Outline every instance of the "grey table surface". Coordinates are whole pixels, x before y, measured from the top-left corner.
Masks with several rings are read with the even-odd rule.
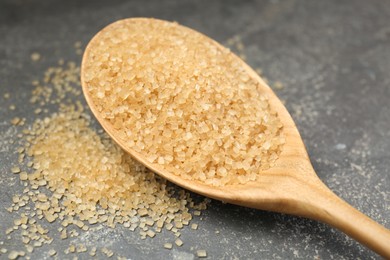
[[[11,141],[18,131],[9,122],[14,116],[27,117],[27,123],[33,120],[34,114],[29,110],[28,99],[32,81],[41,75],[47,67],[55,65],[60,58],[80,62],[81,56],[74,52],[74,42],[81,41],[84,46],[95,33],[107,24],[122,18],[141,16],[173,20],[198,30],[223,43],[234,37],[241,39],[245,48],[241,52],[252,67],[261,69],[272,86],[279,80],[285,87],[275,90],[279,97],[284,100],[301,133],[318,176],[338,195],[358,209],[390,229],[390,13],[390,2],[385,0],[327,1],[252,1],[171,0],[167,1],[120,1],[0,0],[0,215],[0,239],[4,238],[4,232],[12,217],[5,209],[14,193],[22,189],[20,182],[8,171],[16,159]],[[211,259],[378,259],[378,256],[340,232],[323,224],[297,217],[234,206],[213,201],[202,217],[198,232],[182,231],[184,246],[167,251],[161,247],[164,242],[172,239],[172,235],[162,234],[151,240],[141,240],[138,234],[119,228],[87,235],[92,244],[109,246],[121,255],[131,259],[195,259],[193,248],[204,248]],[[55,240],[50,247],[42,247],[32,254],[32,259],[42,259],[50,248],[58,249],[58,259],[64,258],[63,250],[70,242]],[[11,92],[11,99],[17,106],[15,111],[8,111],[9,101],[2,98],[4,92]],[[40,52],[43,59],[36,63],[31,62],[30,55],[34,52]],[[9,248],[18,246],[17,241],[11,239],[6,242]],[[80,259],[86,259],[88,255],[81,254]]]

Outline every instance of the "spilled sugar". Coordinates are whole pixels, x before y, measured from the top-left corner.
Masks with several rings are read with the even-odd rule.
[[[72,101],[80,94],[79,69],[73,62],[65,63],[60,59],[59,66],[48,68],[42,80],[31,82],[35,86],[30,100],[32,108],[38,118],[31,124],[20,124],[20,120],[10,122],[24,134],[17,134],[21,146],[16,151],[20,160],[8,171],[18,176],[24,188],[22,192],[12,197],[12,204],[6,209],[14,219],[13,225],[6,230],[4,239],[19,239],[18,251],[10,250],[0,246],[0,255],[8,253],[9,259],[25,256],[28,260],[32,253],[42,247],[48,247],[56,238],[71,242],[64,252],[58,252],[53,249],[48,250],[47,256],[88,253],[91,257],[99,253],[109,258],[115,254],[118,259],[124,259],[109,248],[88,247],[82,242],[73,245],[74,239],[88,231],[95,231],[105,227],[114,228],[118,226],[140,233],[140,239],[153,238],[165,229],[179,237],[180,230],[190,224],[193,210],[202,210],[206,208],[207,200],[196,204],[188,192],[171,185],[133,160],[126,154],[101,131],[96,131],[89,125],[92,121],[85,112],[81,103]],[[48,115],[48,106],[58,105],[58,111]],[[53,224],[60,226],[56,232],[49,228]],[[5,241],[0,241],[1,246]]]
[[[83,61],[83,77],[87,90],[91,96],[93,105],[106,121],[119,132],[119,137],[135,151],[142,154],[151,163],[161,165],[167,170],[187,179],[198,180],[214,186],[242,183],[255,180],[259,171],[272,167],[280,154],[284,141],[282,125],[276,113],[271,111],[267,98],[261,91],[257,82],[249,77],[239,61],[231,56],[229,51],[220,49],[200,34],[173,23],[147,19],[128,19],[111,24],[100,32],[90,43]]]
[[[177,222],[187,226],[192,217],[187,206],[188,202],[192,207],[190,195],[182,190],[176,200],[173,195],[173,189],[168,188],[165,181],[135,161],[115,144],[105,135],[100,136],[89,127],[87,116],[83,115],[81,106],[61,106],[59,112],[42,120],[37,120],[30,131],[26,131],[27,139],[31,145],[27,154],[32,157],[35,171],[27,176],[31,186],[45,186],[53,193],[50,199],[39,193],[43,199],[39,200],[45,205],[39,204],[35,206],[44,209],[45,218],[50,222],[58,218],[63,219],[62,223],[77,224],[80,228],[84,225],[71,216],[77,216],[77,219],[93,224],[106,222],[108,226],[113,227],[118,223],[129,226],[133,230],[141,225],[145,226],[140,233],[145,237],[144,233],[149,231],[148,225],[153,227],[158,222],[166,223]],[[162,226],[155,228],[157,232],[161,231]]]

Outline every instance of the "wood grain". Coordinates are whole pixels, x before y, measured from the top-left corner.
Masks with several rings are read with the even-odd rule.
[[[200,182],[187,180],[167,171],[158,164],[149,163],[143,155],[134,151],[125,141],[120,138],[117,131],[100,115],[90,97],[86,83],[83,79],[83,70],[87,56],[99,37],[99,32],[86,48],[83,58],[81,72],[81,81],[84,94],[88,104],[99,122],[109,135],[126,151],[133,157],[161,176],[182,187],[205,196],[230,203],[253,208],[297,215],[317,220],[328,224],[338,229],[384,257],[390,259],[390,231],[351,206],[337,196],[323,184],[314,171],[301,137],[292,118],[282,103],[271,89],[257,73],[238,57],[232,53],[235,58],[240,61],[250,76],[258,81],[262,92],[268,96],[271,109],[276,110],[283,124],[283,128],[286,138],[286,142],[278,160],[273,168],[260,172],[257,180],[243,185],[232,185],[221,187],[208,186]],[[136,20],[145,19],[162,22],[158,20],[144,18],[130,18],[115,23],[130,23]],[[205,40],[209,41],[222,49],[222,45],[205,36]],[[182,27],[192,32],[190,28]],[[110,30],[107,26],[104,30]]]

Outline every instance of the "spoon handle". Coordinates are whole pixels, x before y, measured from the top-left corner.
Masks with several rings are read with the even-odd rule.
[[[379,224],[344,201],[335,194],[321,182],[315,190],[315,196],[307,199],[313,202],[306,210],[307,217],[319,220],[336,228],[348,235],[379,254],[386,259],[390,259],[390,230]]]

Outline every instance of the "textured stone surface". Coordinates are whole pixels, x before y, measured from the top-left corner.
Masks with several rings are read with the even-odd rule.
[[[335,193],[366,214],[390,228],[390,73],[390,6],[386,0],[328,1],[187,1],[180,0],[158,1],[73,1],[45,0],[41,1],[3,0],[0,4],[0,179],[0,238],[5,240],[4,231],[13,221],[4,208],[10,204],[12,195],[22,190],[20,183],[8,170],[17,158],[10,140],[16,138],[16,128],[10,125],[9,120],[16,116],[27,117],[29,123],[35,116],[27,104],[32,80],[39,78],[47,67],[55,65],[60,58],[80,62],[80,56],[76,55],[72,44],[80,40],[84,46],[96,32],[109,23],[122,18],[142,16],[173,20],[198,30],[223,43],[238,35],[246,48],[241,52],[247,56],[248,63],[255,68],[260,68],[272,84],[279,80],[285,87],[275,92],[284,100],[298,126],[318,175]],[[162,248],[164,243],[174,241],[173,235],[163,233],[152,240],[140,240],[137,233],[132,233],[120,228],[114,230],[108,229],[86,233],[73,241],[83,241],[87,245],[107,246],[129,259],[193,259],[197,249],[206,249],[210,259],[290,259],[295,258],[318,259],[374,259],[379,257],[334,229],[316,222],[296,217],[249,209],[213,201],[201,220],[195,216],[195,222],[200,224],[197,233],[186,228],[182,233],[183,246],[170,251]],[[69,241],[54,241],[52,246],[39,248],[32,256],[40,260],[52,248],[56,249],[60,258]],[[36,51],[42,54],[42,61],[31,63],[30,54]],[[11,99],[5,101],[1,95],[6,92],[11,92]],[[17,106],[15,112],[7,109],[12,102]],[[9,247],[15,242],[11,239],[2,247]]]

